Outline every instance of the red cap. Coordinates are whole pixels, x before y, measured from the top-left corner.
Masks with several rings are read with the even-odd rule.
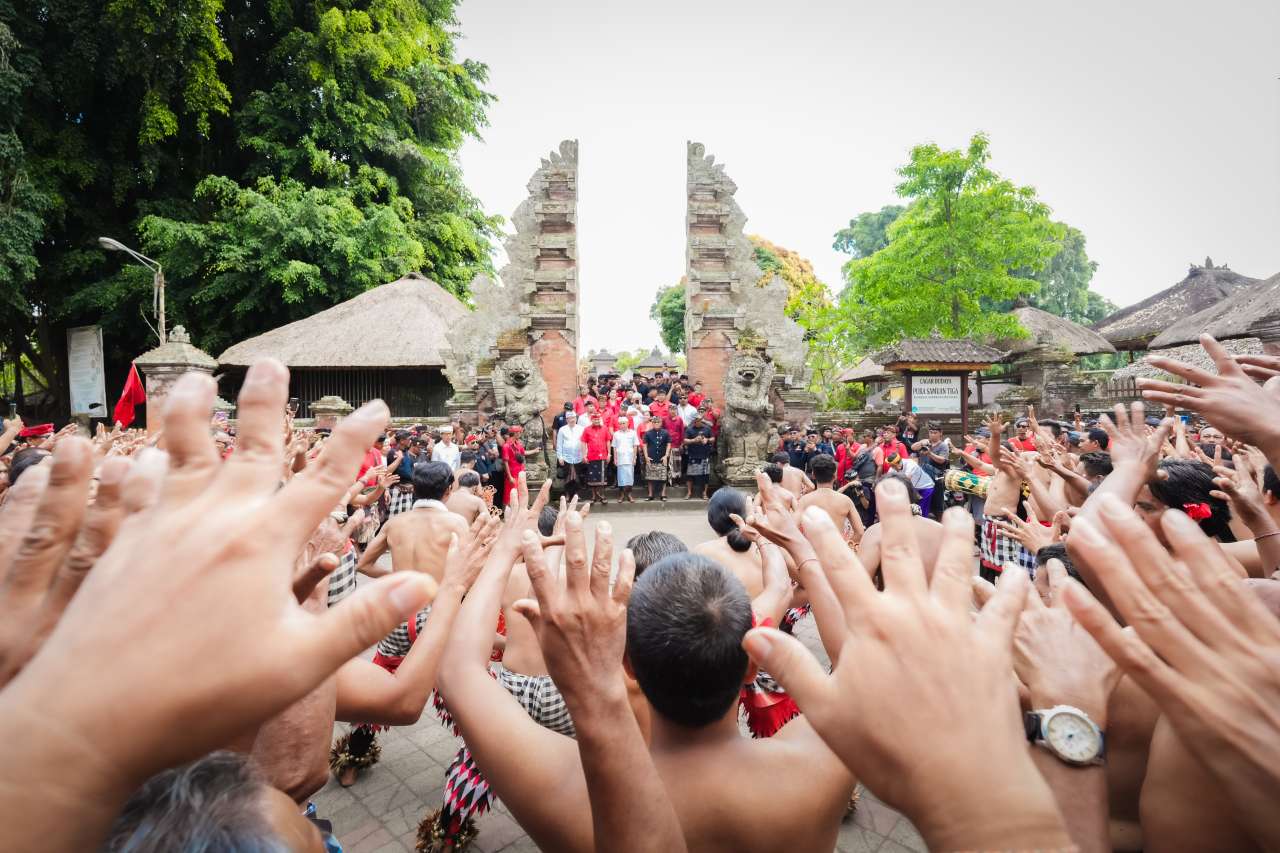
[[[39,437],[53,434],[53,423],[47,423],[26,427],[19,432],[19,437],[25,438],[32,437]]]
[[[523,427],[517,425],[509,427],[509,434],[514,435],[520,435],[523,431]]]

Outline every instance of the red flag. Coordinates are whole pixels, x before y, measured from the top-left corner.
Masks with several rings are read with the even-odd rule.
[[[134,420],[135,414],[135,406],[146,403],[146,392],[135,365],[132,365],[121,396],[113,411],[113,419],[120,424],[122,428],[128,428]]]

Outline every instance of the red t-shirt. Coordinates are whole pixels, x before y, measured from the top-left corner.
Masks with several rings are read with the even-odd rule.
[[[598,401],[593,397],[588,396],[584,397],[579,397],[575,399],[573,404],[575,413],[580,416],[585,412],[586,406],[586,401],[590,400],[597,403],[598,407]]]
[[[656,401],[649,404],[650,414],[659,416],[665,420],[670,410],[670,404],[666,401]]]
[[[609,459],[609,449],[613,431],[606,427],[591,425],[584,429],[581,439],[586,448],[586,461],[591,462]]]
[[[700,406],[704,398],[703,394],[696,392],[689,394],[688,400],[690,405],[696,408]]]
[[[525,465],[523,461],[518,461],[514,458],[518,455],[523,459],[525,451],[521,442],[515,439],[510,439],[502,448],[501,453],[505,468],[507,482],[505,487],[508,494],[516,487],[519,474],[524,471]]]
[[[663,425],[666,430],[671,436],[671,446],[674,448],[680,448],[684,442],[685,426],[682,418],[677,414],[673,412],[663,417]]]
[[[1030,436],[1026,439],[1020,439],[1014,438],[1010,439],[1010,444],[1021,451],[1028,452],[1037,450],[1035,436]]]
[[[386,464],[386,459],[377,448],[371,447],[366,452],[362,461],[361,467],[357,476],[358,480],[364,479],[366,473],[372,468]],[[373,480],[371,477],[369,484],[372,484]]]

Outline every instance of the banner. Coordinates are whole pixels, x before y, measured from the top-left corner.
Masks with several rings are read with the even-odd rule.
[[[73,415],[87,415],[97,418],[105,418],[107,414],[105,386],[105,375],[102,332],[100,326],[70,327],[67,332],[68,352],[68,374],[70,398],[70,410]]]
[[[911,411],[918,414],[957,415],[961,413],[962,378],[958,376],[918,376],[914,375],[910,377],[911,387]]]

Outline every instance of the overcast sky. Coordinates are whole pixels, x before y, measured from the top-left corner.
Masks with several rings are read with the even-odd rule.
[[[749,230],[811,258],[820,277],[838,289],[843,256],[831,249],[832,235],[853,216],[894,201],[895,170],[923,140],[958,148],[978,129],[991,135],[994,169],[1018,183],[1033,185],[1058,218],[1083,230],[1098,268],[1093,287],[1122,306],[1173,284],[1206,256],[1260,279],[1280,271],[1280,4],[1274,0],[1046,2],[834,2],[731,0],[650,0],[641,4],[601,0],[464,0],[459,55],[488,63],[494,103],[484,141],[465,144],[461,158],[467,182],[489,211],[509,218],[540,158],[566,137],[580,140],[578,236],[582,350],[651,347],[659,338],[647,311],[656,288],[677,281],[684,271],[685,141],[702,141],[735,180]]]

